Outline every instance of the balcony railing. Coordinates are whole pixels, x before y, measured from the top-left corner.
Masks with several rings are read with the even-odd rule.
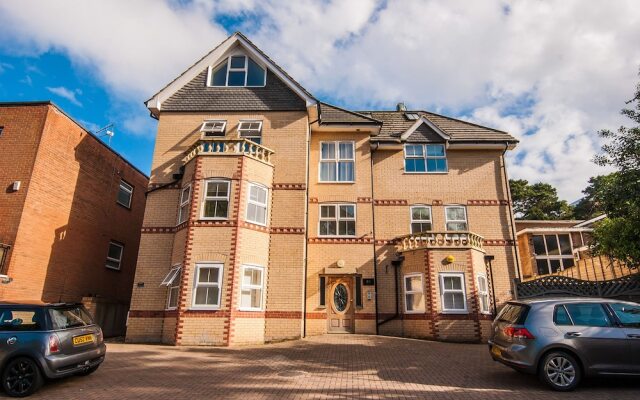
[[[183,159],[185,163],[199,155],[216,156],[232,156],[243,155],[267,163],[271,165],[271,159],[274,151],[249,140],[241,138],[239,139],[203,138],[191,147]]]
[[[397,240],[398,251],[401,252],[420,249],[455,248],[472,248],[483,251],[483,238],[477,234],[467,231],[450,231],[446,232],[427,232],[419,233],[398,237]]]

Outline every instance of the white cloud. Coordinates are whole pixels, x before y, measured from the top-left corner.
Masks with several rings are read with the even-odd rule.
[[[522,141],[509,157],[511,177],[553,183],[565,199],[575,200],[591,175],[606,172],[589,161],[602,145],[595,131],[627,123],[617,112],[632,95],[640,61],[640,9],[635,1],[590,1],[588,7],[580,0],[532,1],[521,0],[453,1],[414,0],[390,1],[359,0],[355,1],[197,0],[191,2],[143,0],[132,2],[122,0],[106,2],[0,2],[0,36],[7,39],[0,46],[19,52],[37,53],[49,50],[66,52],[79,67],[95,71],[97,77],[118,100],[138,105],[225,38],[228,33],[214,21],[232,21],[303,85],[322,98],[336,100],[353,108],[391,108],[400,100],[412,107],[446,113],[510,131]],[[134,132],[150,131],[143,121],[146,115],[126,114],[122,126]]]
[[[0,62],[0,74],[2,74],[5,70],[9,69],[13,69],[14,68],[12,64],[7,63],[3,62]]]
[[[81,94],[80,90],[73,91],[62,86],[58,87],[46,87],[47,90],[54,94],[67,100],[73,104],[81,107],[82,103],[77,99],[76,94]]]

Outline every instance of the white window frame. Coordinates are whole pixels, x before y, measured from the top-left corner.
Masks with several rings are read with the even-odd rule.
[[[110,240],[108,247],[107,255],[106,260],[119,263],[117,268],[109,265],[105,263],[105,267],[114,270],[121,270],[122,259],[124,254],[124,244]],[[120,258],[118,259],[110,257],[109,256],[109,248],[113,245],[120,248],[121,249],[120,254]]]
[[[573,243],[572,236],[570,232],[560,232],[556,233],[543,233],[535,234],[531,236],[531,248],[535,255],[536,265],[536,272],[537,270],[537,261],[538,259],[546,261],[549,274],[538,275],[540,276],[553,274],[550,263],[551,263],[551,260],[560,260],[560,272],[565,270],[563,259],[573,259],[575,267],[575,258],[573,254],[573,250],[574,248]],[[558,250],[560,254],[556,255],[549,255],[546,238],[546,236],[555,236],[557,245],[558,245]],[[571,248],[571,254],[561,254],[561,249],[559,241],[559,235],[566,235],[569,237],[569,241]],[[545,255],[539,255],[535,252],[535,248],[533,245],[533,236],[542,236],[545,250]]]
[[[355,165],[356,150],[355,141],[320,141],[318,173],[318,183],[338,183],[340,184],[345,183],[347,184],[356,182],[356,163]],[[353,165],[353,180],[339,180],[339,162],[351,162]],[[336,179],[332,181],[326,180],[322,180],[321,172],[323,163],[335,163]],[[353,157],[351,158],[340,158],[339,144],[344,144],[346,143],[351,144]],[[334,151],[333,158],[323,158],[322,149],[323,144],[330,144],[334,144]]]
[[[166,310],[172,310],[177,308],[177,306],[175,307],[170,306],[173,291],[177,288],[177,299],[179,302],[180,281],[177,277],[181,276],[182,264],[175,264],[171,269],[162,281],[161,286],[167,286],[167,293]]]
[[[481,314],[491,314],[491,299],[489,293],[489,286],[487,276],[483,274],[476,274],[476,280],[478,299],[478,309]],[[485,311],[482,307],[482,300],[485,296],[486,298],[487,309]],[[481,289],[480,280],[483,279],[485,284],[485,289],[483,292]]]
[[[441,309],[441,314],[464,314],[468,313],[468,310],[466,294],[466,289],[465,274],[461,272],[443,272],[439,273],[440,287]],[[462,293],[463,297],[464,309],[445,309],[445,293]],[[456,277],[461,279],[461,289],[445,289],[444,282],[444,277]]]
[[[425,313],[426,308],[421,309],[423,310],[408,310],[407,295],[412,294],[416,294],[420,293],[423,297],[423,307],[426,307],[426,302],[424,296],[424,281],[422,273],[411,273],[403,276],[404,301],[404,310],[406,314],[418,314]],[[420,290],[415,290],[407,291],[407,278],[417,277],[416,276],[420,278]]]
[[[221,308],[222,286],[222,281],[224,278],[224,264],[216,262],[201,262],[196,264],[193,290],[191,308],[201,310],[218,310]],[[196,304],[196,296],[198,287],[218,287],[218,297],[216,305],[208,305],[206,304],[202,305]],[[218,268],[218,278],[216,283],[198,283],[201,268]]]
[[[200,130],[203,138],[212,137],[224,137],[225,135],[226,124],[227,124],[226,120],[204,120],[201,126]],[[214,126],[208,127],[209,124],[213,124]],[[216,126],[220,124],[222,126]]]
[[[421,143],[406,143],[403,147],[404,160],[411,159],[424,159],[425,165],[425,171],[406,171],[406,161],[404,167],[404,173],[409,174],[448,174],[448,163],[446,145],[441,143],[419,144]],[[446,166],[446,171],[428,171],[428,159],[444,159]],[[427,146],[442,146],[444,155],[442,156],[427,156]],[[413,155],[409,156],[407,154],[407,146],[418,146],[422,147],[422,156],[417,156]]]
[[[190,207],[192,192],[192,185],[188,184],[181,189],[180,194],[180,201],[178,211],[177,226],[189,220]],[[184,193],[188,190],[188,195],[185,201]]]
[[[248,186],[249,186],[247,193],[247,204],[245,216],[246,221],[254,224],[263,226],[267,226],[268,216],[269,190],[266,186],[259,184],[250,182]],[[263,222],[253,220],[249,219],[249,204],[255,205],[257,207],[263,207],[265,211],[265,221]],[[264,204],[257,201],[251,199],[251,189],[254,187],[265,191],[265,202]]]
[[[240,287],[238,309],[242,311],[261,311],[264,309],[265,287],[265,268],[261,266],[250,264],[243,264],[241,271],[241,283]],[[247,307],[242,305],[242,291],[256,289],[260,290],[260,307]],[[255,285],[251,284],[245,285],[244,280],[244,274],[247,269],[259,270],[261,274],[261,281],[259,285]]]
[[[324,203],[319,205],[318,212],[318,236],[321,237],[349,237],[347,238],[357,237],[357,207],[355,203]],[[320,225],[322,221],[336,221],[336,235],[322,235]],[[354,235],[339,235],[339,225],[340,221],[354,221]],[[340,211],[339,206],[352,206],[354,211],[354,217],[352,218],[340,217],[339,212]],[[326,207],[335,207],[335,218],[326,217],[322,217],[322,207]]]
[[[134,188],[133,186],[122,179],[121,179],[119,184],[118,196],[120,192],[121,191],[123,190],[129,194],[129,199],[128,204],[124,204],[119,201],[119,195],[116,199],[117,203],[125,207],[130,209],[132,204]]]
[[[259,145],[262,141],[262,135],[263,121],[259,120],[240,120],[238,124],[238,128],[237,129],[239,138],[251,140],[256,138],[259,139]],[[253,128],[243,128],[243,124],[251,124],[253,123],[258,123],[259,125],[257,129]],[[257,131],[257,134],[251,134],[249,135],[244,132],[248,132],[249,133]]]
[[[201,206],[200,219],[205,220],[228,220],[229,218],[230,201],[231,185],[231,181],[226,179],[206,179],[204,182],[204,187],[203,198]],[[221,201],[226,200],[228,205],[227,208],[227,217],[207,217],[204,215],[206,207],[206,202],[209,201]],[[223,183],[227,183],[227,193],[226,197],[218,196],[207,196],[207,192],[208,186],[207,186],[210,182]]]
[[[431,225],[431,229],[429,230],[433,230],[433,222],[432,207],[427,205],[419,204],[415,204],[417,205],[412,205],[410,208],[410,227],[409,232],[412,234],[421,233],[419,232],[413,232],[413,224],[416,223],[428,223]],[[429,211],[430,219],[428,220],[414,220],[413,216],[413,212],[414,208],[427,208]]]
[[[445,231],[450,232],[464,232],[469,231],[469,224],[468,219],[467,210],[466,206],[460,205],[448,205],[444,207],[445,215]],[[464,212],[464,215],[465,219],[463,220],[449,220],[447,210],[451,208],[462,208]],[[466,229],[462,231],[450,231],[448,228],[448,223],[457,223],[464,222],[466,226]]]
[[[226,60],[214,66],[210,66],[208,69],[207,78],[207,87],[262,87],[266,86],[267,72],[267,68],[260,63],[252,59],[256,65],[258,65],[264,72],[264,77],[262,85],[248,85],[248,66],[249,56],[243,53],[235,53],[228,56]],[[244,86],[228,86],[229,76],[229,72],[232,71],[239,72],[244,71],[245,75]],[[221,69],[224,64],[226,64],[225,85],[223,86],[216,86],[212,85],[212,77],[219,66]],[[244,57],[245,59],[244,68],[231,68],[231,57]]]

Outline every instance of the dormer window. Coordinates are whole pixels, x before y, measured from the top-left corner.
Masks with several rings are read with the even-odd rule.
[[[203,122],[200,130],[202,133],[203,137],[217,137],[224,136],[225,134],[226,121],[220,120],[208,120]]]
[[[240,121],[238,127],[238,132],[240,137],[250,140],[258,144],[261,144],[261,135],[262,121]]]
[[[261,87],[266,85],[266,71],[261,66],[245,55],[232,55],[225,60],[213,69],[210,80],[210,86],[221,87],[227,86],[230,87]]]
[[[405,115],[408,120],[415,121],[419,119],[419,115],[416,113],[405,113]]]

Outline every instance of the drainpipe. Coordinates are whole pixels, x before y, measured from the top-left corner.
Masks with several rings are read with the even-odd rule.
[[[308,249],[308,236],[309,208],[308,204],[309,198],[309,177],[310,137],[311,125],[319,120],[308,122],[306,136],[306,141],[307,159],[305,165],[306,172],[305,185],[305,224],[304,228],[305,232],[304,236],[303,259],[303,275],[302,277],[303,281],[302,312],[302,319],[301,336],[306,338],[306,310],[307,298],[306,300],[307,293]]]
[[[513,241],[514,254],[516,263],[516,278],[519,282],[520,278],[520,264],[518,251],[517,246],[517,238],[515,228],[512,205],[510,200],[512,199],[509,185],[509,181],[506,169],[506,164],[504,155],[508,149],[508,145],[509,144],[505,143],[505,148],[501,156],[502,165],[504,178],[505,178],[505,186],[507,194],[508,199],[509,215],[512,235]],[[514,287],[513,291],[515,296],[516,292]]]
[[[372,223],[373,249],[374,280],[374,295],[375,307],[376,329],[376,335],[380,334],[379,333],[379,326],[378,322],[379,318],[378,301],[378,284],[377,271],[378,265],[376,251],[376,246],[375,239],[376,241],[375,224],[374,189],[374,177],[373,179],[374,167],[373,158],[374,154],[374,150],[377,150],[378,146],[376,142],[375,147],[370,143],[370,174],[371,196]]]

